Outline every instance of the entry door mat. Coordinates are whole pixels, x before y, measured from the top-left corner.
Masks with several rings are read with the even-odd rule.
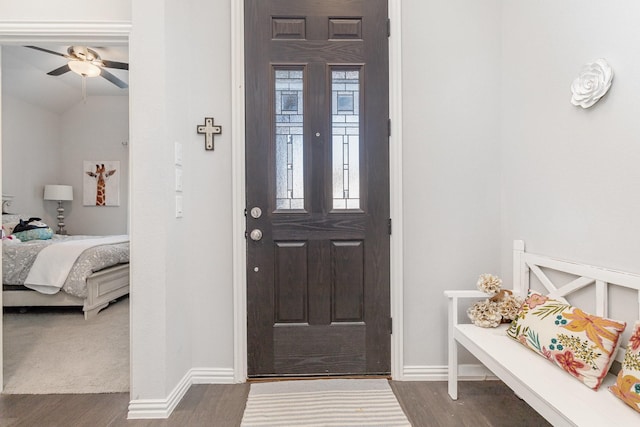
[[[282,381],[251,384],[250,391],[242,422],[242,427],[294,426],[298,427],[325,426],[362,426],[397,427],[411,426],[400,406],[386,379],[319,379],[313,380]]]

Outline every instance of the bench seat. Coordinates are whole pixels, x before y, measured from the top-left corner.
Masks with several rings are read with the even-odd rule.
[[[449,290],[444,292],[448,300],[448,393],[455,401],[458,397],[459,347],[464,347],[534,409],[554,426],[615,427],[640,426],[640,414],[607,389],[617,381],[615,375],[609,373],[596,392],[550,361],[506,335],[507,323],[495,328],[484,328],[476,326],[470,322],[464,311],[475,301],[484,300],[492,296],[478,290]],[[571,302],[567,299],[580,291],[583,303],[588,303],[589,311],[597,316],[606,317],[612,307],[617,311],[613,318],[626,321],[628,330],[640,316],[640,274],[618,271],[526,252],[524,242],[516,239],[513,252],[513,276],[512,291],[514,295],[525,296],[531,288],[542,288],[549,297]],[[628,334],[614,357],[617,362],[623,363]]]
[[[457,324],[453,330],[454,339],[466,348],[520,397],[526,401],[539,413],[555,426],[627,426],[640,425],[640,415],[616,397],[608,390],[608,386],[614,384],[616,379],[613,374],[608,374],[598,391],[594,391],[569,374],[542,357],[506,335],[507,325],[502,325],[497,328],[483,328],[470,324]]]

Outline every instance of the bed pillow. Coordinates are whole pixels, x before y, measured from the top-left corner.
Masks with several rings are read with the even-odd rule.
[[[26,221],[35,216],[26,214],[2,214],[2,224],[5,230],[8,235],[12,234],[14,228],[22,221]]]
[[[597,390],[612,364],[619,342],[620,336],[626,326],[626,322],[619,321],[591,315],[562,301],[552,299],[534,291],[529,291],[528,295],[515,319],[507,331],[508,335],[530,349],[540,354],[572,375],[592,389]]]
[[[5,232],[6,235],[10,235],[13,234],[13,229],[14,231],[15,226],[19,224],[19,222],[6,222],[8,223],[3,223],[2,227]]]
[[[30,217],[29,215],[17,214],[2,214],[2,222],[3,224],[15,222],[16,223],[20,221],[22,219],[26,219]]]
[[[54,233],[50,227],[45,228],[39,228],[13,233],[13,235],[23,242],[31,240],[44,240],[51,239]]]
[[[609,390],[617,397],[640,413],[640,320],[635,323],[633,332],[627,345],[624,359],[621,369],[618,374],[617,381],[615,385],[609,387]]]

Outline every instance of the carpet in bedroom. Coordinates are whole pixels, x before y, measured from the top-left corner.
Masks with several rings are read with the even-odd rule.
[[[103,310],[93,319],[85,320],[80,308],[68,309],[49,309],[35,308],[23,313],[7,309],[3,315],[4,353],[4,394],[43,394],[124,392],[129,390],[129,298],[124,298]]]

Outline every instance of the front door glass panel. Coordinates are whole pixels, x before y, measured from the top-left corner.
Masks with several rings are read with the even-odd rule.
[[[304,71],[302,67],[293,69],[275,68],[275,126],[276,210],[297,210],[304,209],[304,164],[303,142],[304,138],[303,127],[304,114],[303,105]]]
[[[331,83],[332,137],[333,209],[360,209],[360,80],[360,69],[338,69],[334,67],[331,72]]]

